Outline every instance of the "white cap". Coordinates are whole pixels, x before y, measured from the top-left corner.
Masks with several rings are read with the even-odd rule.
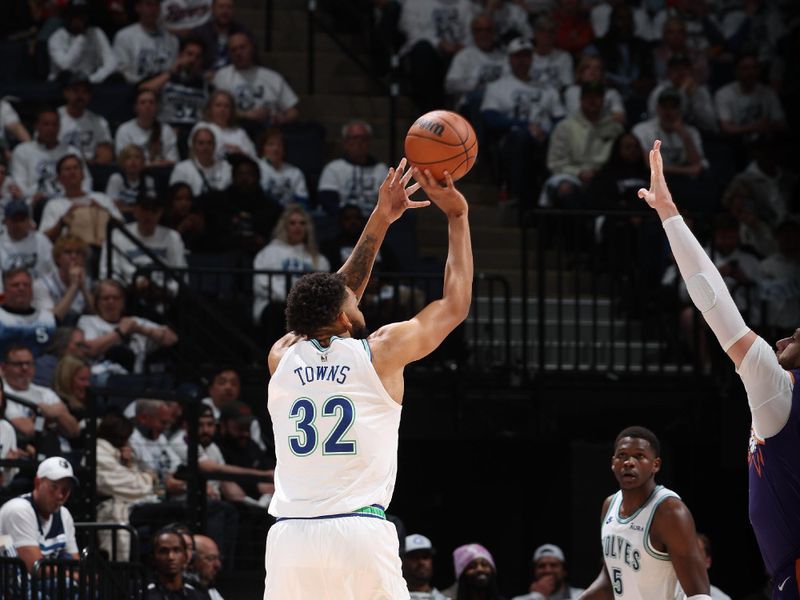
[[[404,552],[407,553],[420,550],[426,550],[432,553],[436,553],[432,545],[430,539],[420,534],[414,534],[406,536]]]
[[[48,458],[39,464],[36,476],[39,478],[43,478],[56,481],[66,478],[71,478],[77,484],[78,480],[75,476],[71,465],[65,458],[56,456]]]
[[[533,51],[533,46],[531,41],[524,37],[517,37],[510,41],[507,47],[507,54],[511,55],[521,51]]]
[[[538,562],[541,558],[548,557],[552,557],[562,562],[565,562],[565,556],[561,548],[553,544],[544,544],[537,548],[534,553],[533,558],[534,563]]]

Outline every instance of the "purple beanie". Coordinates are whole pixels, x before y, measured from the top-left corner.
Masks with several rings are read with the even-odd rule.
[[[462,573],[472,561],[478,558],[483,558],[489,562],[496,572],[495,562],[490,552],[482,545],[475,543],[460,546],[453,551],[454,568],[456,579],[459,579]]]

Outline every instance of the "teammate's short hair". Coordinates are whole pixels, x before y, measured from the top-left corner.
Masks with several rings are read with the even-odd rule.
[[[627,437],[646,440],[650,445],[654,452],[656,457],[660,457],[660,443],[656,435],[650,430],[641,426],[632,426],[624,429],[619,433],[615,440],[614,446],[616,447],[620,440]]]
[[[346,297],[346,288],[344,276],[337,273],[311,273],[300,278],[291,289],[287,298],[286,317],[287,329],[301,335],[312,336],[322,328],[332,323],[340,312]]]

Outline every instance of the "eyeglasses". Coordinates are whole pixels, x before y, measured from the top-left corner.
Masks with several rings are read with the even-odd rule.
[[[34,361],[5,361],[5,365],[19,368],[26,367],[34,367]]]

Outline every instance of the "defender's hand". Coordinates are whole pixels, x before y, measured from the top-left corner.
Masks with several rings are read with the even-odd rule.
[[[649,191],[643,188],[638,191],[638,196],[643,199],[664,218],[670,213],[678,214],[665,180],[663,170],[663,160],[660,152],[661,140],[656,140],[649,154],[649,159],[651,171],[651,179]]]

